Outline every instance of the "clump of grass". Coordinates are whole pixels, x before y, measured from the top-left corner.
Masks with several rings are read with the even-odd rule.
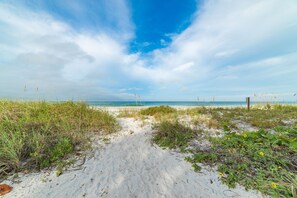
[[[162,121],[162,122],[156,125],[155,124],[154,130],[155,128],[154,136],[152,140],[156,143],[162,147],[173,149],[171,148],[178,148],[185,149],[189,141],[193,138],[195,134],[193,130],[190,128],[185,126],[179,122],[178,121],[172,122],[166,121]]]
[[[117,117],[122,118],[122,117],[137,118],[138,116],[138,110],[130,109],[125,109],[121,110],[117,116]]]
[[[22,102],[0,101],[0,178],[10,173],[24,169],[37,169],[47,167],[56,163],[68,154],[74,151],[75,146],[79,145],[81,147],[86,146],[88,142],[88,132],[110,133],[114,131],[118,128],[118,124],[115,118],[109,115],[107,112],[94,110],[90,109],[86,104],[82,103],[67,102],[59,103],[37,102]]]
[[[208,120],[207,124],[208,128],[215,128],[215,129],[219,128],[219,124],[217,120],[211,119],[209,120]]]
[[[163,114],[161,115],[175,113],[178,111],[176,109],[168,106],[158,106],[156,107],[151,107],[144,109],[142,109],[139,113],[142,115],[151,116],[155,116],[159,114]]]
[[[297,198],[297,174],[290,176],[289,174],[286,178],[285,176],[285,181],[287,181],[290,185],[291,183],[291,193],[293,198]]]

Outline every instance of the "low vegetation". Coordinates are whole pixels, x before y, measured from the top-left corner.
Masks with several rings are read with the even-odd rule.
[[[138,116],[138,111],[134,109],[124,109],[118,112],[120,113],[116,116],[120,118],[126,117],[124,118],[137,118]]]
[[[199,114],[210,115],[213,120],[219,123],[219,127],[223,129],[227,127],[231,129],[237,129],[236,121],[240,121],[249,124],[254,127],[261,128],[270,129],[279,126],[286,126],[296,124],[297,114],[297,106],[281,105],[266,105],[264,106],[255,106],[249,111],[245,108],[199,108],[188,111],[193,114],[193,111]]]
[[[185,148],[190,140],[194,137],[194,133],[192,129],[188,127],[185,126],[179,122],[178,121],[174,122],[165,121],[155,125],[156,133],[154,134],[153,141],[155,142],[162,147],[167,147],[171,149],[176,148]]]
[[[292,196],[291,187],[291,183],[286,180],[286,178],[291,178],[296,176],[297,168],[297,128],[286,128],[280,127],[276,129],[276,133],[272,134],[264,130],[260,130],[258,131],[240,134],[232,133],[227,132],[223,137],[211,138],[212,147],[208,150],[203,150],[198,149],[193,152],[193,156],[186,159],[197,166],[199,165],[196,163],[203,163],[212,166],[217,165],[222,181],[230,187],[235,187],[236,183],[238,183],[246,187],[246,189],[256,189],[264,193],[277,197],[281,196],[288,197]]]
[[[139,112],[141,115],[152,116],[164,115],[174,113],[178,112],[177,111],[176,109],[168,106],[157,106],[155,107],[151,107],[144,109],[143,109]]]
[[[61,159],[74,151],[77,146],[81,148],[87,145],[90,132],[110,133],[116,130],[118,125],[115,119],[106,112],[93,110],[83,103],[64,102],[60,103],[36,102],[22,102],[0,101],[0,178],[12,172],[23,170],[38,169],[47,167],[53,164],[58,164]]]
[[[155,126],[155,132],[153,137],[153,141],[162,147],[175,148],[179,148],[183,151],[188,151],[191,155],[185,159],[191,162],[195,171],[201,171],[201,164],[216,167],[220,174],[221,180],[230,187],[234,187],[238,184],[242,185],[247,189],[255,189],[265,194],[275,197],[296,197],[297,189],[297,121],[297,106],[267,106],[254,108],[249,111],[242,108],[197,108],[178,112],[179,115],[187,115],[198,118],[204,115],[208,118],[205,126],[221,130],[223,135],[215,136],[210,136],[202,133],[207,133],[207,129],[201,133],[195,126],[191,128],[178,121],[169,121],[163,120]],[[210,147],[202,148],[198,145],[194,148],[190,143],[194,141],[206,141],[210,143]],[[242,129],[235,123],[240,122],[253,126],[256,130],[247,132]],[[198,122],[195,124],[202,124]]]

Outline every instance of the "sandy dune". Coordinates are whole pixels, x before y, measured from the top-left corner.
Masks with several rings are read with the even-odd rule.
[[[102,146],[102,141],[97,140],[96,146],[93,157],[86,160],[81,169],[66,172],[57,178],[54,172],[45,172],[25,175],[20,178],[21,183],[12,183],[11,179],[4,182],[10,184],[14,187],[12,192],[3,197],[5,198],[14,197],[28,197],[33,198],[50,197],[54,198],[83,197],[149,197],[153,198],[166,197],[235,197],[261,197],[261,195],[253,191],[246,192],[243,188],[229,189],[218,181],[218,173],[204,169],[200,174],[193,171],[190,164],[184,161],[184,154],[179,154],[168,150],[164,150],[151,144],[150,140],[152,131],[150,125],[141,126],[142,123],[131,118],[122,118],[118,120],[122,124],[122,129],[119,133],[111,135],[109,144]]]

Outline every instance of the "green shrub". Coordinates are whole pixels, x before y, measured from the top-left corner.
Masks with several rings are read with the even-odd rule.
[[[175,122],[163,121],[159,124],[155,125],[154,129],[155,129],[153,140],[156,143],[162,147],[175,148],[180,148],[184,149],[187,145],[188,142],[193,138],[195,133],[194,132],[191,128],[183,126],[182,124],[177,121]]]
[[[158,106],[156,107],[151,107],[144,109],[143,108],[140,112],[141,115],[154,116],[157,114],[168,114],[177,112],[178,111],[174,108],[167,106]]]
[[[88,143],[89,132],[110,133],[119,128],[115,118],[111,116],[106,112],[93,110],[83,103],[65,102],[59,103],[37,102],[22,102],[0,101],[0,177],[5,175],[11,172],[23,169],[40,168],[46,167],[54,163],[74,150],[75,145],[86,146]]]

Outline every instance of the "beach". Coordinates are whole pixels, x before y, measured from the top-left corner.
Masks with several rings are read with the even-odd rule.
[[[128,0],[0,0],[0,198],[164,198],[247,198],[274,197],[297,198],[297,59],[297,0],[257,0],[247,1],[205,0],[170,1],[150,0],[144,1]]]
[[[249,198],[272,197],[297,198],[297,10],[297,0],[262,0],[242,1],[220,0],[177,0],[173,1],[147,0],[0,0],[0,198],[145,198]]]
[[[26,174],[20,173],[18,178],[10,178],[2,182],[13,186],[14,190],[2,197],[8,198],[13,197],[26,197],[30,198],[45,197],[53,197],[57,198],[70,197],[179,197],[262,197],[261,193],[254,191],[246,191],[243,187],[239,186],[231,190],[219,180],[220,176],[213,168],[205,167],[199,172],[195,172],[189,163],[184,160],[185,154],[166,149],[161,148],[151,142],[152,132],[152,120],[144,122],[133,118],[117,118],[122,129],[118,132],[102,137],[103,136],[94,137],[92,144],[92,150],[87,152],[85,156],[66,170],[58,177],[55,170],[50,169],[39,172]],[[126,108],[110,107],[104,109],[115,115]],[[132,107],[138,109],[143,107]]]

